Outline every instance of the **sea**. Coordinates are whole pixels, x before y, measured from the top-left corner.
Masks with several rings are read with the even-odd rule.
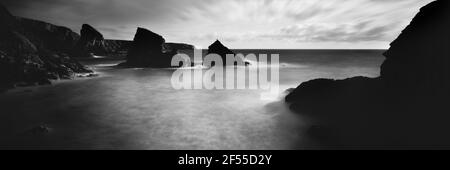
[[[246,55],[251,54],[279,54],[279,66],[271,66],[279,69],[279,91],[272,97],[261,97],[266,89],[175,89],[170,81],[176,69],[136,68],[119,68],[115,66],[124,60],[105,57],[100,59],[82,60],[82,63],[96,71],[98,77],[81,78],[54,81],[52,85],[44,86],[15,88],[0,95],[0,106],[9,113],[0,114],[0,131],[3,135],[0,140],[0,147],[5,148],[86,149],[134,149],[157,150],[167,149],[186,150],[206,149],[219,150],[246,150],[307,149],[316,143],[304,133],[315,123],[297,113],[291,112],[283,99],[288,89],[296,87],[303,82],[319,78],[342,79],[357,76],[377,77],[384,58],[382,54],[385,50],[262,50],[249,49],[233,51]],[[36,127],[46,127],[44,132],[35,131]],[[190,70],[201,69],[205,71],[202,67],[194,67]]]

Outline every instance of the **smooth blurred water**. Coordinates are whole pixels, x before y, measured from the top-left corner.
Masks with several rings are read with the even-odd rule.
[[[0,118],[11,123],[2,125],[1,133],[4,134],[0,142],[5,147],[61,148],[106,149],[301,149],[307,146],[310,141],[303,134],[309,125],[308,121],[296,114],[289,111],[282,99],[284,90],[298,86],[302,82],[316,78],[343,78],[363,75],[361,76],[378,77],[380,64],[383,60],[382,51],[310,51],[288,50],[237,50],[243,53],[280,53],[280,98],[264,99],[260,97],[262,90],[176,90],[171,87],[170,79],[174,70],[168,69],[119,69],[111,66],[119,61],[99,62],[84,62],[100,73],[100,77],[57,82],[53,85],[34,88],[19,88],[0,95],[1,107],[7,110]],[[50,133],[35,135],[24,133],[29,129],[40,124],[47,124],[51,129]]]

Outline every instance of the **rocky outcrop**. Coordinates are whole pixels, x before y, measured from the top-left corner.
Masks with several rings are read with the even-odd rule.
[[[121,57],[125,57],[132,42],[124,40],[111,40],[105,39],[101,33],[93,27],[87,24],[83,24],[80,32],[81,34],[81,38],[76,44],[72,51],[72,56],[77,57],[84,58],[88,58],[96,56]]]
[[[437,0],[422,8],[418,14],[414,18],[410,25],[405,28],[396,40],[392,41],[390,49],[385,54],[386,60],[381,67],[381,76],[389,85],[401,88],[408,88],[411,90],[433,90],[440,93],[444,90],[448,90],[450,86],[450,30],[450,2],[443,0]]]
[[[217,54],[223,57],[224,57],[228,54],[232,54],[234,55],[235,53],[229,49],[229,48],[225,46],[218,40],[215,41],[215,42],[211,44],[208,48],[208,54],[215,53],[213,54]]]
[[[381,76],[375,79],[359,77],[342,80],[318,79],[303,83],[284,98],[289,104],[291,109],[313,119],[316,125],[309,130],[310,135],[318,140],[323,146],[334,147],[353,147],[374,148],[378,147],[385,148],[389,146],[406,147],[410,146],[419,147],[441,147],[450,145],[450,138],[447,134],[450,125],[446,122],[450,121],[450,109],[447,102],[450,95],[450,48],[450,2],[443,0],[437,0],[422,8],[410,24],[391,45],[390,49],[385,53],[386,59],[381,68]]]
[[[222,57],[223,65],[227,65],[226,60],[226,56],[227,54],[231,54],[235,55],[235,53],[229,49],[229,48],[225,46],[218,40],[215,41],[215,42],[211,44],[208,48],[208,54],[217,54]],[[244,63],[244,65],[249,65],[250,63],[248,62],[243,60],[242,62],[236,62],[233,64],[231,65],[239,65],[240,63]],[[236,60],[240,60],[242,58],[236,58]]]
[[[0,6],[0,23],[3,23],[0,27],[0,61],[0,76],[2,80],[0,82],[0,89],[10,88],[16,86],[20,86],[40,84],[50,84],[50,79],[71,78],[77,73],[88,73],[92,72],[76,61],[72,59],[67,55],[77,40],[79,36],[67,28],[53,25],[48,23],[12,16],[4,7]]]
[[[120,64],[121,66],[134,67],[154,67],[158,68],[171,67],[171,62],[172,58],[177,52],[173,52],[163,53],[163,44],[165,43],[165,39],[162,36],[143,28],[138,28],[133,41],[127,55],[127,62]]]
[[[93,55],[106,55],[107,52],[103,35],[94,28],[91,26],[87,24],[83,24],[80,33],[81,33],[81,37],[77,43],[76,44],[73,51],[73,55],[79,57],[93,57]]]

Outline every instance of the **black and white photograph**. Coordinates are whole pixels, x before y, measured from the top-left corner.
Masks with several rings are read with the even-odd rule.
[[[305,150],[450,150],[450,1],[446,0],[0,0],[0,150],[220,150],[248,151]],[[268,164],[277,159],[277,155],[248,155],[241,157],[227,157],[231,164],[245,160]],[[176,164],[210,164],[216,158],[191,158],[187,153],[173,158]]]

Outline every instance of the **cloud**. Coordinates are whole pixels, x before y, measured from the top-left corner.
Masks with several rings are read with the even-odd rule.
[[[386,48],[391,40],[392,41],[409,22],[420,7],[433,0],[314,0],[125,0],[5,0],[1,0],[15,15],[38,19],[57,24],[67,26],[78,32],[83,23],[88,23],[99,29],[107,38],[120,39],[132,39],[137,26],[148,28],[164,36],[169,41],[179,41],[202,46],[206,46],[217,37],[232,44],[252,48],[252,44],[260,44],[264,41],[274,41],[266,44],[277,44],[280,48],[289,43],[295,42],[300,49],[303,43],[338,42],[349,43],[378,42],[383,43]]]

